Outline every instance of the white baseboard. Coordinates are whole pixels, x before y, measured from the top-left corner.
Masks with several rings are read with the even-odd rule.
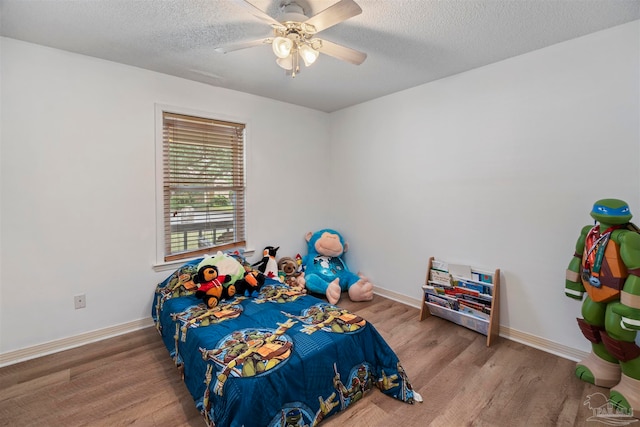
[[[127,333],[147,327],[152,326],[153,322],[151,318],[146,318],[86,333],[22,349],[8,352],[0,354],[0,367],[6,366],[58,352]]]
[[[578,349],[577,349],[533,335],[507,327],[500,324],[499,335],[504,338],[541,350],[576,362],[584,359],[589,353]],[[423,301],[379,287],[374,287],[374,293],[383,296],[387,298],[419,309]]]
[[[499,331],[500,336],[549,353],[571,360],[578,362],[587,357],[589,353],[581,350],[570,347],[533,335],[509,328],[505,327],[501,325]]]
[[[91,343],[137,330],[154,325],[151,317],[138,320],[50,342],[18,350],[0,354],[0,367],[6,366]],[[570,347],[533,335],[506,327],[501,325],[499,331],[500,336],[570,360],[579,361],[585,358],[589,353]],[[374,287],[374,293],[415,308],[420,308],[422,300],[414,298],[379,287]]]
[[[422,300],[411,297],[382,288],[375,286],[374,289],[374,293],[384,297],[404,304],[412,307],[420,309],[421,308]]]

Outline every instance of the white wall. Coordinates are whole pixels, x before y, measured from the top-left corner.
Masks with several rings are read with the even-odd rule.
[[[250,95],[213,87],[102,60],[4,38],[1,42],[1,168],[0,181],[1,207],[0,354],[142,319],[149,319],[154,286],[172,272],[153,272],[156,252],[154,103],[168,104],[237,119],[247,123],[248,244],[260,252],[265,245],[280,244],[280,254],[293,256],[304,249],[304,232],[324,222],[324,212],[305,196],[306,180],[317,182],[325,176],[327,128],[328,114]],[[295,194],[295,209],[281,209],[283,183]],[[85,292],[88,306],[81,310],[74,310],[73,296]],[[287,117],[288,135],[305,135],[305,141],[281,137],[282,117]],[[319,159],[315,162],[300,162],[299,158]]]
[[[104,61],[8,39],[0,39],[0,112],[0,354],[148,318],[154,288],[169,272],[154,272],[155,238],[154,103],[170,104],[248,121],[248,231],[251,247],[260,251],[267,244],[280,244],[282,256],[304,251],[303,233],[328,225],[342,231],[352,246],[347,258],[352,269],[364,271],[380,287],[418,300],[428,256],[503,271],[502,326],[578,349],[589,349],[576,324],[580,304],[563,296],[564,274],[581,227],[591,222],[588,213],[594,201],[605,196],[627,199],[640,224],[640,71],[639,22],[634,22],[330,114],[319,112]],[[333,174],[338,179],[323,188],[332,188],[332,207],[304,197],[307,183],[324,182]],[[277,124],[282,116],[289,117],[290,135],[306,134],[306,142],[282,138]],[[296,193],[295,209],[287,209],[281,197],[282,185]],[[73,310],[73,294],[87,294],[87,309]]]
[[[638,21],[583,37],[337,112],[331,114],[333,174],[341,176],[336,206],[345,206],[334,218],[351,243],[350,267],[367,273],[379,287],[419,299],[428,256],[488,269],[501,268],[503,275],[501,325],[585,352],[589,348],[574,319],[580,315],[580,304],[563,295],[565,273],[582,226],[592,223],[589,213],[594,201],[604,197],[626,199],[640,224],[640,65],[640,25]]]

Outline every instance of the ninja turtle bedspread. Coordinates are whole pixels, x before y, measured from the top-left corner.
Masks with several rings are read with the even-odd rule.
[[[414,403],[414,393],[396,355],[372,325],[357,315],[269,279],[256,297],[237,296],[210,309],[182,285],[191,278],[199,259],[186,264],[157,286],[152,311],[152,317],[198,408],[210,426],[312,426],[359,400],[375,387],[392,397],[408,403]]]

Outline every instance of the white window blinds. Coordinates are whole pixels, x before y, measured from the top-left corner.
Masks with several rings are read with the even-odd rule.
[[[166,112],[163,112],[163,173],[165,262],[195,256],[215,250],[222,250],[245,245],[244,124],[227,122]]]

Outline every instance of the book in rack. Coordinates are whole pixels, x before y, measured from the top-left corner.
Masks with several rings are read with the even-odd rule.
[[[432,315],[438,316],[487,336],[487,346],[491,345],[492,341],[497,338],[499,331],[499,304],[500,270],[489,271],[458,264],[451,264],[432,257],[429,259],[425,283],[422,287],[423,293],[420,316],[421,321]]]

